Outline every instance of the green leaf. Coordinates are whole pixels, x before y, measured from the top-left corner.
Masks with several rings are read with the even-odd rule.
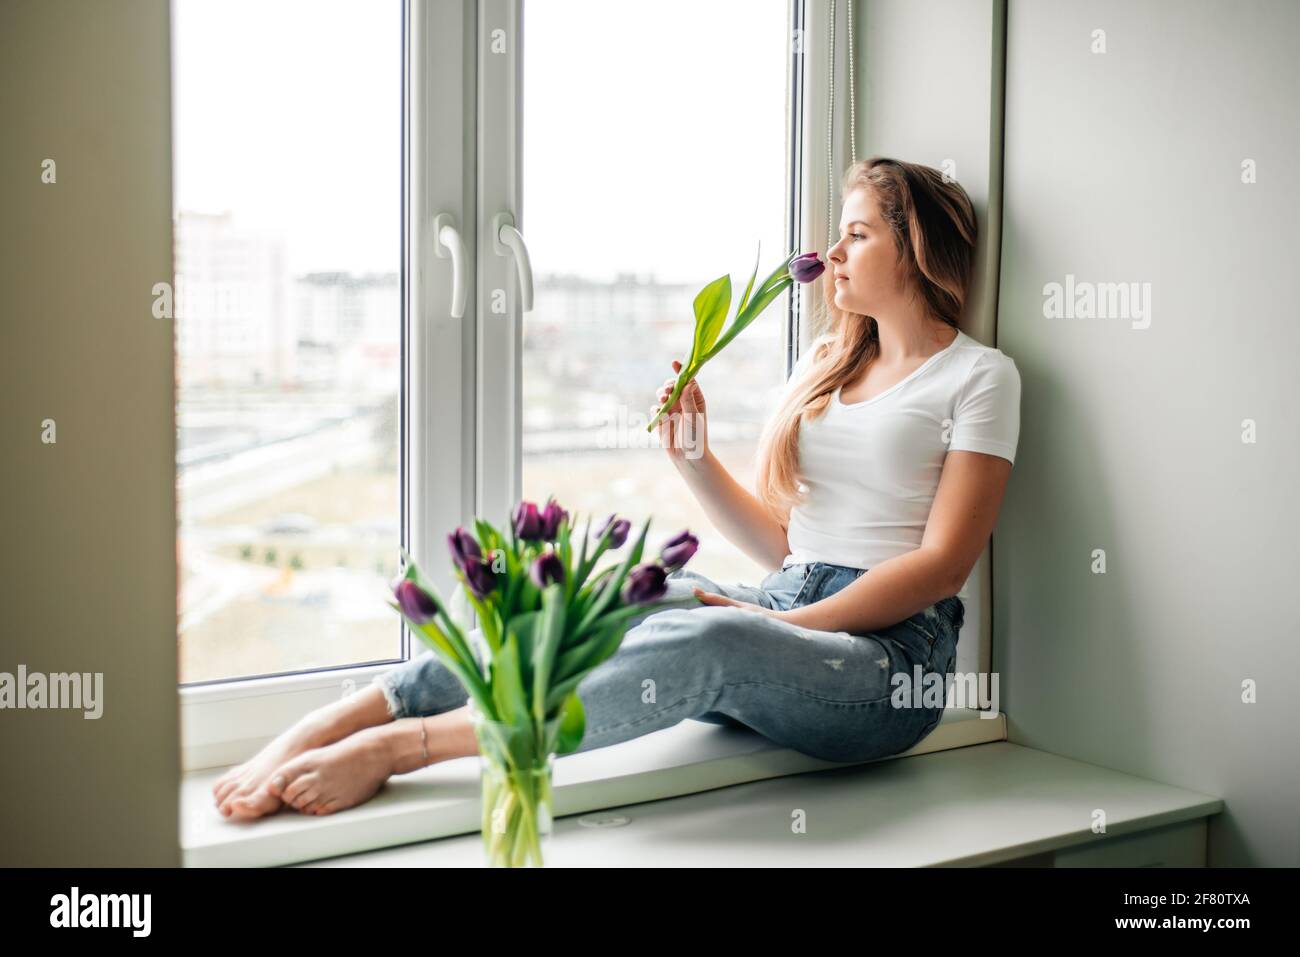
[[[569,622],[580,622],[584,620],[587,612],[595,601],[601,596],[600,585],[610,577],[616,570],[616,566],[607,566],[591,579],[588,585],[573,597],[569,603],[568,618]],[[567,628],[563,647],[571,646],[581,639],[583,633],[576,627]]]
[[[557,754],[571,753],[577,750],[585,733],[585,708],[575,691],[569,694],[564,701],[555,750]]]
[[[480,630],[492,654],[496,654],[499,649],[501,640],[501,621],[498,612],[490,603],[484,603],[474,596],[473,592],[467,588],[465,591],[468,599],[475,611],[479,622]]]
[[[746,308],[745,314],[738,316],[727,331],[716,343],[711,351],[705,356],[703,361],[708,361],[719,353],[741,332],[756,319],[771,302],[793,283],[793,279],[787,276],[763,289]]]
[[[572,548],[569,529],[567,521],[562,521],[559,526],[555,550],[559,557],[564,571],[564,591],[568,594],[572,587]]]
[[[430,624],[419,626],[412,625],[409,621],[413,633],[426,644],[461,683],[469,694],[479,700],[487,695],[487,687],[478,671],[477,662],[466,666],[436,625]]]
[[[693,594],[682,598],[653,603],[627,605],[605,613],[597,620],[596,625],[600,628],[612,623],[625,622],[630,619],[642,615],[648,616],[656,611],[673,608],[696,607],[702,603]]]
[[[481,751],[504,763],[509,770],[518,770],[534,767],[536,763],[535,731],[529,723],[513,723],[495,718],[475,729]]]
[[[590,534],[591,519],[588,518],[584,527],[577,561],[575,565],[575,570],[570,580],[571,586],[568,592],[569,597],[580,592],[590,570],[586,558]]]
[[[760,241],[752,274],[744,293],[737,307],[737,318],[742,314],[748,301],[754,282],[761,257],[761,241]]]
[[[584,644],[565,653],[557,663],[555,670],[556,683],[549,694],[548,705],[558,704],[557,699],[576,687],[587,674],[616,651],[625,635],[626,630],[621,623],[595,628],[592,638]]]
[[[763,281],[760,285],[758,291],[762,292],[770,286],[781,279],[785,278],[789,278],[788,273],[789,267],[793,260],[798,255],[798,251],[792,251],[787,256],[783,262],[777,265],[774,269]]]
[[[522,583],[517,572],[508,575],[502,598],[502,613],[503,619],[508,619],[518,606],[518,596]]]
[[[785,280],[791,280],[789,273],[789,267],[797,253],[791,252],[784,261],[778,264],[758,285],[750,299],[746,301],[745,307],[737,310],[737,319],[741,318],[748,309],[752,308],[754,299],[766,292],[775,285]]]
[[[618,567],[614,564],[609,564],[594,575],[588,582],[588,594],[595,594],[595,591],[605,580],[616,572]]]
[[[437,609],[437,616],[443,627],[437,632],[450,647],[450,651],[464,667],[471,670],[477,676],[478,664],[473,652],[460,629],[448,614],[447,607],[437,589],[425,577],[415,561],[403,548],[401,553],[407,565],[404,577],[415,582],[433,598]],[[406,619],[408,626],[418,632],[423,626]]]
[[[584,582],[586,577],[602,556],[609,548],[613,527],[612,522],[596,542],[593,552],[585,558],[585,565],[580,568],[580,576]]]
[[[634,545],[629,551],[624,560],[600,590],[598,595],[581,620],[576,630],[580,634],[585,632],[601,613],[606,610],[618,595],[628,571],[640,560],[651,519],[647,518],[643,525]]]
[[[509,626],[514,628],[519,645],[521,679],[526,690],[531,689],[533,677],[533,663],[535,650],[538,640],[538,629],[542,616],[541,609],[521,614],[512,619]]]
[[[532,656],[533,660],[533,718],[539,727],[545,722],[547,713],[545,705],[555,657],[564,634],[566,608],[561,584],[552,583],[543,591],[543,609],[537,623]]]
[[[412,624],[408,618],[407,621],[410,628],[423,642],[434,650],[440,652],[456,661],[463,667],[466,663],[460,660],[454,648],[447,637],[437,625],[432,622],[419,625]]]
[[[712,288],[721,283],[722,278],[711,283],[696,297],[697,321],[690,358],[680,372],[673,390],[646,427],[646,432],[652,432],[659,421],[678,400],[687,383],[698,374],[708,360],[715,356],[762,312],[778,294],[793,282],[787,270],[798,252],[791,252],[760,285],[753,299],[748,298],[754,282],[752,276],[735,318],[727,332],[719,336],[720,329],[705,329],[700,321],[701,301]],[[730,276],[726,278],[728,303],[730,298]],[[702,349],[701,344],[707,340],[708,344]],[[721,314],[725,321],[725,307]]]
[[[572,605],[573,597],[580,591],[585,575],[580,575],[587,551],[590,520],[588,519],[581,533],[577,533],[577,524],[578,512],[575,511],[567,522],[565,553],[562,560],[564,567],[564,602],[567,610]]]
[[[566,677],[555,684],[548,693],[547,703],[548,707],[562,706],[567,699],[567,696],[574,692],[578,684],[586,674],[586,671],[580,671]]]
[[[704,356],[716,341],[724,325],[730,307],[732,292],[730,275],[724,275],[703,288],[694,300],[695,330],[691,360],[684,365],[683,371],[693,365],[695,358]]]
[[[480,548],[485,551],[497,546],[499,542],[499,534],[493,525],[480,518],[475,517],[473,523]]]
[[[615,622],[607,626],[602,627],[598,640],[593,643],[590,657],[584,664],[584,669],[588,673],[613,655],[617,650],[626,634],[627,630],[621,622]]]
[[[507,629],[507,636],[500,654],[494,658],[491,690],[492,698],[501,721],[516,724],[524,724],[528,719],[528,711],[520,669],[520,659],[518,638],[513,621]]]

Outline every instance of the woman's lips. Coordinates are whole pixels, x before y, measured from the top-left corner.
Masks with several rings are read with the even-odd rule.
[[[834,278],[835,282],[847,281],[848,277],[840,274],[836,274]]]

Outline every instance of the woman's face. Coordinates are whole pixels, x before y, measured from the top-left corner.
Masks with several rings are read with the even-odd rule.
[[[864,187],[846,194],[841,215],[841,238],[827,253],[835,287],[834,302],[837,308],[853,314],[875,316],[905,298],[899,276],[900,263],[892,232],[882,220],[873,191]]]

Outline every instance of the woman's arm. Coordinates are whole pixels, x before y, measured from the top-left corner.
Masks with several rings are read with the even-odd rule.
[[[675,464],[692,493],[700,503],[710,521],[724,537],[766,570],[779,570],[789,550],[786,529],[776,522],[752,493],[738,483],[711,451],[695,459],[685,458]]]
[[[1013,463],[999,456],[962,450],[948,453],[920,547],[878,564],[833,595],[813,603],[789,610],[766,609],[709,592],[696,591],[704,604],[737,605],[768,614],[807,629],[864,634],[893,626],[960,590],[988,542],[998,516]]]
[[[692,379],[683,390],[675,404],[659,422],[659,438],[673,464],[715,528],[729,541],[765,569],[778,570],[789,551],[786,530],[767,511],[753,494],[738,483],[710,450],[708,443],[706,402],[697,379]],[[675,376],[665,381],[658,395],[659,403],[666,402],[675,382]],[[681,363],[675,359],[671,365],[675,374],[680,371]]]

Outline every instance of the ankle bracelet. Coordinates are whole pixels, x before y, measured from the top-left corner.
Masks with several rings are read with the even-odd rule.
[[[420,723],[422,738],[422,744],[424,763],[423,767],[429,765],[429,755],[427,749],[427,731],[424,718],[420,718]]]

